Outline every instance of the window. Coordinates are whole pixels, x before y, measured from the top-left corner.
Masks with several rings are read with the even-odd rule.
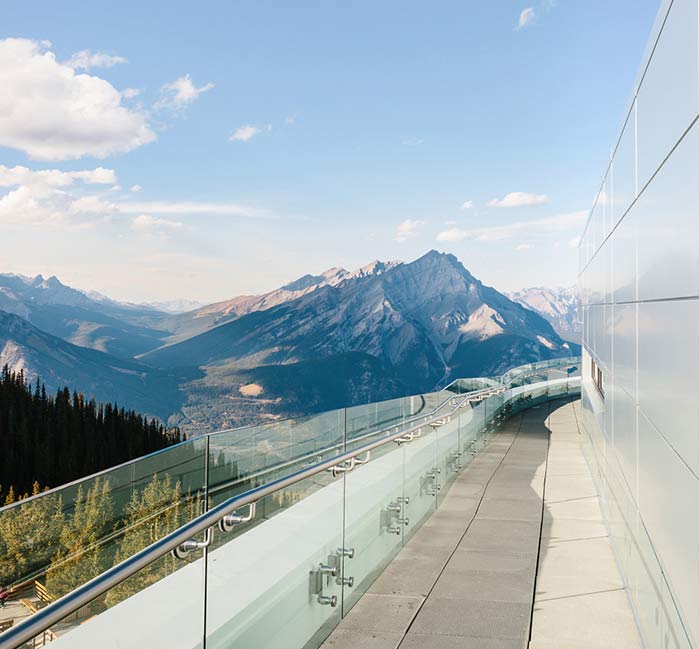
[[[591,377],[601,397],[604,398],[604,389],[603,374],[601,368],[598,367],[593,359],[591,357]]]

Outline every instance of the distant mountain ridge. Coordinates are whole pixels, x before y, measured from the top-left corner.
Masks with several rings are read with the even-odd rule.
[[[554,328],[564,339],[579,343],[581,336],[581,324],[579,319],[577,289],[576,287],[560,288],[533,287],[506,294],[509,298],[538,313],[548,320]]]
[[[366,380],[392,386],[380,398],[431,390],[455,377],[492,375],[526,362],[570,355],[576,351],[575,346],[561,339],[546,320],[473,277],[454,256],[433,251],[411,263],[392,263],[375,272],[364,272],[332,282],[305,283],[300,295],[271,304],[265,299],[247,304],[237,317],[194,336],[141,355],[143,362],[166,369],[188,366],[202,367],[207,376],[196,386],[218,392],[221,399],[231,398],[250,381],[260,388],[260,397],[274,402],[279,412],[294,390],[308,393],[307,410],[316,410],[328,405],[322,397],[323,386],[333,372],[332,358],[342,358],[342,367],[348,368],[348,356],[357,355],[377,359]],[[323,372],[314,377],[306,371],[307,364],[324,360]],[[359,382],[353,402],[367,401]],[[272,379],[274,374],[286,375],[287,388]],[[276,390],[267,389],[274,382]]]
[[[242,296],[174,315],[146,306],[125,304],[67,287],[55,278],[0,275],[0,308],[13,314],[0,317],[0,360],[38,375],[49,384],[64,383],[104,400],[116,400],[151,414],[167,417],[189,434],[236,425],[433,390],[454,378],[497,374],[522,363],[576,354],[580,347],[563,339],[543,316],[478,281],[454,256],[432,251],[412,262],[373,262],[352,272],[336,267],[315,275],[305,275],[261,296]]]
[[[307,274],[272,291],[259,295],[245,295],[204,306],[189,312],[179,314],[167,320],[165,326],[173,333],[168,342],[176,342],[193,336],[208,330],[215,326],[221,325],[253,312],[268,309],[283,303],[292,301],[323,286],[336,286],[347,280],[367,276],[378,275],[402,263],[398,261],[382,262],[376,260],[354,271],[349,271],[340,267],[331,268],[318,275]]]
[[[168,315],[153,308],[118,302],[99,294],[89,294],[62,284],[55,276],[45,279],[41,274],[33,278],[12,274],[0,274],[0,309],[19,316],[46,332],[79,346],[109,353],[122,358],[130,358],[160,345],[170,333],[160,327]]]

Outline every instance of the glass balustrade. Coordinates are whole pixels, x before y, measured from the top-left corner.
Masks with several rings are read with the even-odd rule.
[[[550,399],[579,393],[578,359],[559,359],[517,369],[472,391],[465,388],[476,384],[457,380],[444,390],[207,435],[0,510],[0,570],[5,583],[30,588],[38,609],[225,502],[355,451],[357,456],[268,494],[224,517],[220,523],[195,538],[175,556],[168,553],[42,633],[35,646],[47,639],[67,647],[226,647],[284,649],[318,646],[441,502],[456,477],[510,414]]]

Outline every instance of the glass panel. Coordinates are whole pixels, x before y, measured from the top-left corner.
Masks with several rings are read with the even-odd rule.
[[[325,471],[258,501],[253,520],[235,525],[229,533],[218,532],[208,558],[206,634],[208,648],[281,649],[304,646],[308,643],[320,644],[339,621],[342,608],[341,559],[338,549],[343,547],[344,474]],[[322,454],[327,459],[344,451],[342,446]],[[247,507],[237,513],[244,519],[250,513]],[[344,417],[334,413],[335,420],[342,418],[339,430],[343,431]],[[239,484],[226,492],[230,494],[244,486]],[[275,478],[274,473],[267,473],[264,481]],[[300,467],[285,468],[285,474]],[[224,492],[219,492],[214,499],[222,498]]]
[[[438,442],[437,437],[432,427],[425,425],[418,432],[418,437],[404,445],[404,496],[408,501],[408,523],[403,531],[404,543],[408,540],[421,525],[428,516],[435,510],[437,491],[440,484],[440,475],[436,473]]]
[[[404,531],[411,515],[411,503],[405,503],[403,469],[405,449],[411,444],[391,442],[372,450],[369,456],[360,456],[358,461],[363,462],[345,475],[344,548],[348,549],[343,558],[343,576],[345,580],[342,614],[346,615],[362,594],[401,548]],[[368,439],[363,439],[360,443],[348,444],[348,450],[353,450],[359,446],[380,439],[385,433],[378,433]]]
[[[171,647],[175,649],[196,649],[202,646],[204,623],[204,562],[201,550],[196,550],[184,559],[176,559],[170,553],[164,556],[55,625],[24,646],[39,647],[48,642],[57,649],[70,648],[141,649],[145,647]],[[142,510],[141,515],[149,516],[147,524],[138,524],[127,533],[122,535],[117,554],[128,556],[142,547],[143,543],[161,535],[152,530],[167,530],[174,516],[173,510],[167,508],[156,514]],[[151,481],[141,493],[141,503],[167,503],[171,496],[165,480]],[[85,564],[93,554],[88,552],[81,565]]]
[[[158,539],[173,531],[202,511],[205,480],[205,441],[201,439],[181,444],[97,475],[21,502],[0,512],[0,540],[4,548],[0,562],[0,582],[10,588],[35,580],[43,602],[51,602],[74,589]]]
[[[459,472],[461,467],[459,443],[459,413],[449,414],[459,402],[456,398],[453,403],[449,402],[443,410],[445,411],[441,419],[437,422],[438,426],[434,429],[437,442],[437,463],[439,484],[441,488],[437,495],[437,507],[441,504],[449,488]]]

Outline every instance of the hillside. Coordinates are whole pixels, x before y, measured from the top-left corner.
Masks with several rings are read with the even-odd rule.
[[[198,372],[190,370],[173,372],[155,370],[137,361],[121,359],[95,350],[77,346],[39,329],[19,316],[0,310],[0,367],[7,365],[13,371],[24,370],[25,376],[33,382],[39,377],[51,393],[66,385],[100,401],[118,403],[164,419],[179,408],[182,397],[179,386],[183,382],[196,378]]]

